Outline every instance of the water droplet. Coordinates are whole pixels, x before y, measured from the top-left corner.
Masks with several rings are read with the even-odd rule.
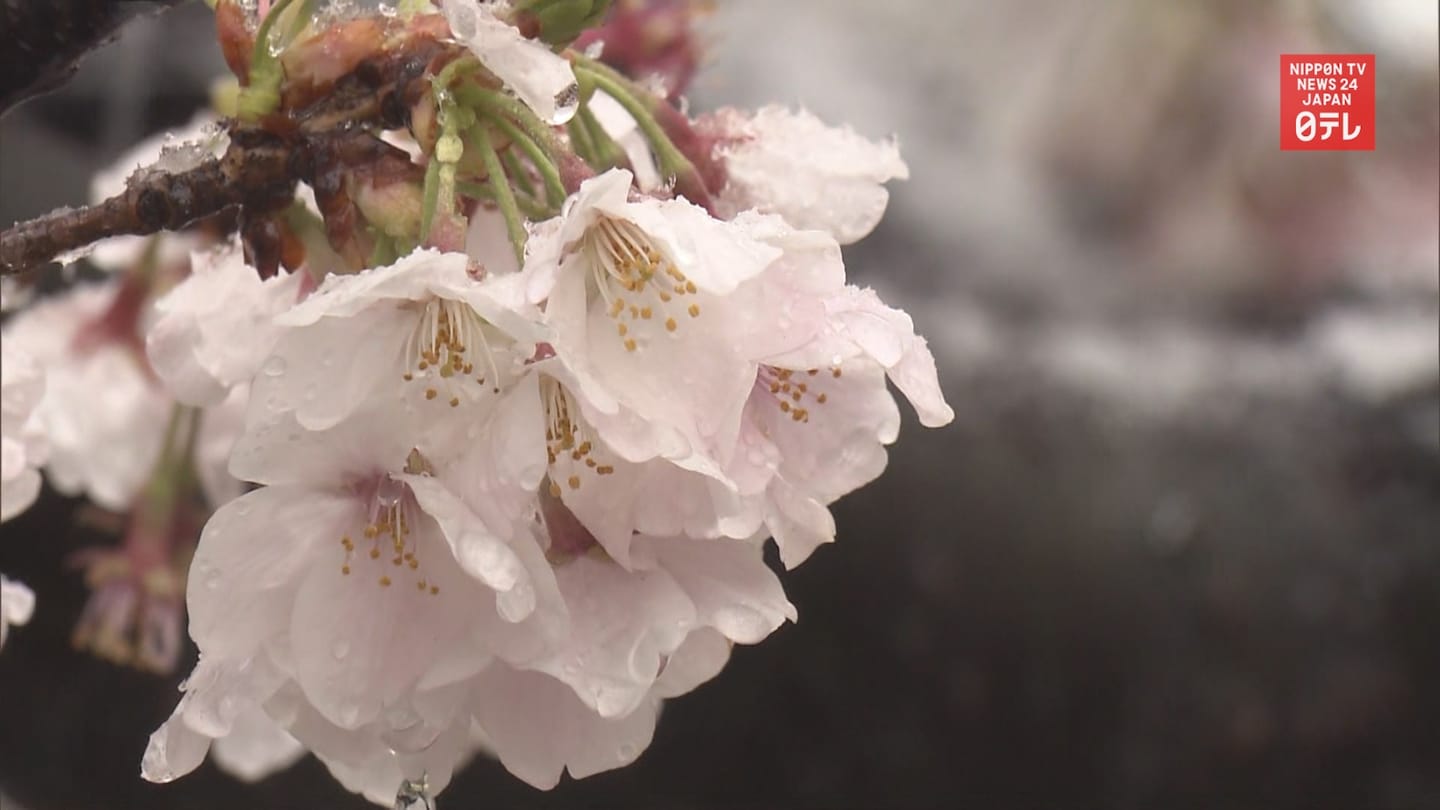
[[[350,644],[347,640],[341,639],[337,639],[332,646],[332,654],[336,661],[340,661],[348,656],[350,649]]]
[[[408,705],[397,705],[386,710],[382,717],[385,729],[380,736],[395,756],[417,754],[430,748],[439,736],[440,730],[424,722],[423,718]]]
[[[277,355],[273,355],[265,361],[262,367],[262,372],[268,376],[275,377],[284,374],[286,367],[286,361],[281,357]]]
[[[570,121],[578,111],[580,94],[578,84],[571,84],[555,95],[554,100],[556,107],[555,113],[550,119],[549,123],[556,125],[562,125]]]
[[[634,744],[628,743],[623,743],[617,750],[617,760],[622,763],[627,763],[633,760],[638,754],[637,748]]]

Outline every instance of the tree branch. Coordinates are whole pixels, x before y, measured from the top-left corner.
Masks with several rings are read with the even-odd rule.
[[[39,267],[64,252],[110,237],[124,234],[147,235],[163,230],[177,230],[236,205],[261,204],[292,193],[296,180],[289,165],[290,147],[278,138],[253,129],[234,140],[222,159],[211,158],[186,172],[168,173],[154,170],[133,180],[123,193],[94,206],[77,209],[63,208],[0,233],[0,275],[15,274]]]
[[[340,172],[359,166],[379,165],[387,155],[405,155],[379,140],[369,129],[404,127],[406,113],[428,88],[427,71],[433,60],[455,50],[455,46],[423,38],[398,51],[379,53],[339,80],[311,104],[266,118],[255,126],[230,123],[230,147],[220,159],[210,159],[184,172],[144,171],[131,179],[125,192],[97,205],[78,209],[63,208],[0,232],[0,275],[12,275],[39,268],[60,255],[108,237],[125,234],[146,235],[163,230],[179,230],[199,220],[237,206],[253,213],[272,211],[292,200],[297,180],[312,184],[323,211],[329,198],[342,201]],[[332,212],[325,212],[328,228]]]

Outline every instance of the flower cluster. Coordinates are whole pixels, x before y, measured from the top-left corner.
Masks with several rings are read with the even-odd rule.
[[[405,780],[422,774],[435,791],[474,750],[490,750],[513,774],[540,788],[626,765],[649,745],[661,703],[717,675],[735,644],[756,644],[797,614],[763,555],[772,537],[786,569],[800,564],[837,533],[828,505],[880,475],[901,420],[887,378],[930,427],[950,421],[930,351],[907,315],[846,281],[840,246],[866,236],[884,213],[887,180],[907,175],[894,143],[874,143],[798,111],[726,111],[694,120],[588,54],[552,49],[596,22],[591,3],[486,4],[448,0],[433,14],[414,2],[382,17],[319,17],[277,44],[266,25],[290,6],[279,2],[262,17],[239,117],[292,97],[263,95],[266,82],[344,74],[369,53],[434,40],[456,50],[429,63],[431,91],[405,101],[405,128],[383,133],[407,155],[384,173],[349,166],[340,185],[304,189],[284,222],[319,222],[324,244],[278,274],[261,269],[253,241],[202,240],[179,283],[153,285],[125,334],[144,338],[79,350],[75,337],[56,342],[48,398],[80,402],[87,391],[117,398],[109,417],[63,426],[64,405],[40,409],[53,483],[120,510],[129,506],[174,534],[185,524],[172,491],[183,461],[216,507],[201,529],[184,591],[199,661],[172,716],[150,739],[143,776],[166,782],[194,769],[208,753],[252,779],[313,751],[347,787],[385,804]],[[101,323],[127,288],[123,281],[31,309],[5,335],[9,347],[50,309],[90,307],[65,323]],[[12,383],[6,361],[5,490],[35,488],[34,472],[12,464]],[[15,418],[34,403],[16,381]],[[205,471],[216,454],[228,459],[228,475]],[[98,464],[107,452],[124,453],[127,463]],[[26,445],[16,456],[31,467],[39,457]],[[113,361],[126,373],[88,368]]]

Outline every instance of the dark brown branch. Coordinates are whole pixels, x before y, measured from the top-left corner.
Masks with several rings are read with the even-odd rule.
[[[314,100],[269,116],[257,125],[231,125],[231,144],[225,155],[178,174],[152,170],[133,179],[123,194],[90,208],[59,210],[0,232],[0,275],[17,274],[41,267],[58,256],[107,237],[126,234],[143,235],[184,228],[197,221],[237,206],[249,215],[240,217],[242,226],[282,207],[292,198],[296,181],[311,183],[323,205],[328,200],[338,208],[349,204],[342,193],[344,172],[374,163],[380,170],[396,161],[386,158],[396,151],[376,139],[370,128],[405,127],[408,113],[426,90],[425,75],[458,52],[456,46],[418,35],[399,49],[378,53],[332,84],[297,96]],[[255,225],[255,233],[263,235],[263,225]],[[334,212],[326,211],[327,229]]]
[[[290,148],[278,138],[253,130],[237,134],[226,154],[220,159],[211,158],[190,170],[172,174],[154,170],[133,180],[125,192],[93,207],[58,210],[0,233],[0,276],[19,273],[42,266],[64,252],[113,236],[125,234],[147,235],[163,230],[179,230],[194,222],[237,205],[270,200],[293,189],[295,181],[289,166]]]

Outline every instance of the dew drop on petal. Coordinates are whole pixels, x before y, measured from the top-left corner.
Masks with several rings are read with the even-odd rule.
[[[286,361],[277,354],[268,358],[262,366],[262,372],[268,376],[275,377],[284,374],[286,367]]]
[[[338,639],[333,643],[331,652],[335,660],[340,661],[344,659],[348,656],[350,649],[350,645],[348,641],[343,639]]]
[[[578,111],[580,94],[578,84],[570,84],[554,97],[556,108],[554,115],[550,117],[548,123],[555,125],[562,125],[569,122]]]
[[[620,745],[617,751],[617,760],[622,763],[627,763],[631,761],[637,756],[638,752],[635,745],[628,743]]]

